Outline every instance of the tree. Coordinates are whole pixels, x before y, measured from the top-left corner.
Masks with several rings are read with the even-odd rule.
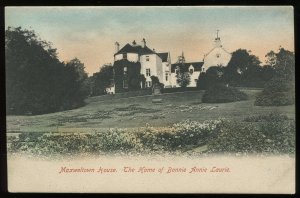
[[[276,53],[272,50],[265,55],[265,56],[267,60],[266,59],[266,64],[272,66],[274,66],[276,63]]]
[[[295,54],[292,52],[281,47],[280,47],[279,51],[276,55],[276,63],[274,64],[274,68],[277,76],[279,76],[285,79],[290,81],[294,81],[295,79]]]
[[[49,42],[42,40],[31,30],[22,29],[21,27],[14,28],[8,27],[5,33],[6,74],[6,105],[8,114],[39,114],[52,112],[61,110],[76,106],[81,99],[83,103],[83,97],[76,98],[78,97],[74,93],[75,89],[69,90],[73,85],[70,75],[73,75],[67,67],[63,63],[58,60],[56,51]],[[74,97],[69,97],[68,93],[73,96]]]
[[[95,96],[97,95],[101,95],[105,94],[105,89],[113,83],[113,81],[112,83],[114,77],[113,74],[113,69],[112,65],[103,65],[100,70],[100,71],[93,74],[92,78],[91,82],[92,80],[91,86],[93,87],[91,88],[92,92],[91,95]]]
[[[272,51],[267,54],[268,56],[272,55],[272,62],[275,63],[271,66],[273,69],[273,73],[271,77],[265,86],[263,90],[256,98],[255,105],[262,106],[277,106],[290,105],[295,103],[295,60],[294,53],[285,49],[281,47],[280,48],[277,54]]]
[[[160,87],[158,88],[163,89],[164,88],[164,84],[162,83],[160,83],[159,78],[156,76],[151,76],[152,86],[152,88],[156,87]]]
[[[65,93],[65,98],[67,98],[65,105],[68,108],[74,108],[79,106],[83,104],[84,97],[85,99],[89,93],[89,91],[88,87],[86,83],[88,76],[84,69],[84,64],[77,58],[75,58],[70,61],[66,63],[65,67],[66,71],[65,78],[66,82],[65,83],[67,90]],[[73,103],[69,104],[68,104],[71,100],[72,102]]]
[[[187,72],[180,72],[176,75],[177,79],[177,83],[178,83],[180,87],[185,88],[190,84],[190,74]]]
[[[224,67],[216,66],[211,66],[206,72],[202,72],[199,76],[197,83],[197,87],[200,89],[207,89],[212,86],[222,83],[222,78],[224,74]]]
[[[260,62],[257,56],[250,54],[250,52],[245,49],[239,49],[232,53],[232,57],[227,66],[225,69],[224,76],[223,78],[225,83],[232,85],[238,85],[249,86],[248,83],[258,82],[257,75],[259,71],[260,66]]]

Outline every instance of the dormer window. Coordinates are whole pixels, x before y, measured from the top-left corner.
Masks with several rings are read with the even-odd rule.
[[[193,74],[194,70],[193,68],[190,68],[189,71],[190,74]]]
[[[149,56],[146,56],[146,61],[149,61],[150,60]]]
[[[127,54],[125,52],[123,55],[123,59],[127,59]]]

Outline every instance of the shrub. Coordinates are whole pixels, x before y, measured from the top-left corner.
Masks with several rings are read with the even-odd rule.
[[[257,96],[254,104],[257,106],[281,106],[290,105],[295,103],[295,99],[294,84],[293,82],[290,82],[282,78],[273,78],[266,84],[264,90],[260,93]]]
[[[245,154],[250,153],[295,153],[295,125],[294,121],[270,122],[251,123],[247,123],[231,121],[224,121],[220,127],[221,129],[217,137],[208,143],[208,152],[213,153],[241,153]]]
[[[245,118],[244,121],[249,122],[280,122],[288,120],[288,117],[285,115],[281,114],[277,112],[271,112],[271,113],[263,115],[259,115],[251,116]]]
[[[139,139],[141,139],[141,143],[147,147],[153,150],[158,150],[160,149],[169,151],[184,150],[205,144],[212,137],[213,137],[220,121],[217,120],[213,121],[206,121],[201,123],[194,121],[186,120],[175,124],[169,128],[157,131],[157,129],[151,128],[146,128],[145,132],[141,131],[138,135]]]
[[[247,99],[247,95],[243,92],[242,92],[235,88],[231,87],[227,87],[224,85],[219,84],[214,86],[213,86],[206,90],[202,98],[202,102],[207,103],[218,103],[231,102],[245,100]]]

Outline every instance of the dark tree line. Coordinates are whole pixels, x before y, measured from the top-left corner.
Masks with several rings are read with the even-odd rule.
[[[86,81],[87,75],[84,69],[84,64],[75,58],[67,63],[60,62],[57,56],[56,49],[52,48],[50,43],[40,39],[33,30],[27,30],[20,27],[16,28],[9,27],[5,32],[5,44],[6,66],[6,104],[7,114],[41,114],[70,109],[83,105],[84,99],[88,94]]]
[[[218,66],[210,67],[207,71],[200,74],[197,84],[197,88],[207,90],[217,85],[244,87],[253,87],[264,88],[262,92],[258,96],[255,103],[257,105],[271,106],[276,105],[286,105],[293,104],[295,99],[294,85],[295,79],[295,62],[294,53],[284,49],[281,46],[277,53],[270,51],[266,56],[267,60],[265,65],[261,66],[258,57],[251,55],[249,51],[242,49],[236,50],[232,55],[231,59],[226,67]]]
[[[275,72],[275,68],[267,64],[260,67],[260,62],[258,58],[254,55],[250,54],[250,52],[244,49],[239,49],[232,53],[232,57],[227,66],[226,67],[218,66],[210,67],[205,73],[201,73],[199,77],[197,86],[201,89],[205,89],[212,85],[218,83],[225,84],[230,86],[253,87],[263,87],[273,76]]]

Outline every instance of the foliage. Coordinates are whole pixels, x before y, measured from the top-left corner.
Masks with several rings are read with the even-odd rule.
[[[39,114],[52,112],[77,107],[83,104],[83,99],[85,96],[84,86],[82,84],[86,75],[84,72],[84,66],[76,59],[66,65],[58,60],[56,51],[49,42],[43,41],[36,35],[34,31],[20,29],[22,27],[14,28],[9,27],[5,32],[6,76],[6,108],[8,114]]]
[[[272,112],[268,114],[266,114],[253,116],[249,116],[244,119],[244,121],[249,122],[282,122],[288,120],[288,117],[285,115],[281,114],[277,112]]]
[[[160,150],[171,151],[186,150],[190,149],[194,147],[200,146],[208,142],[214,135],[218,127],[220,121],[216,120],[212,121],[208,121],[201,123],[194,121],[189,120],[185,120],[176,124],[169,128],[161,129],[156,129],[151,127],[147,127],[144,131],[140,131],[137,135],[139,138],[143,146],[151,150]]]
[[[178,74],[176,76],[177,79],[176,80],[180,87],[185,88],[190,84],[190,76],[189,72],[178,72]]]
[[[293,52],[283,49],[285,48],[280,47],[279,51],[276,55],[276,62],[274,65],[277,77],[285,79],[287,81],[295,81],[295,55]]]
[[[117,128],[108,130],[103,132],[85,133],[46,133],[42,134],[38,133],[23,133],[17,138],[12,140],[12,142],[9,147],[9,151],[13,153],[19,152],[30,153],[40,155],[57,155],[61,154],[66,155],[71,155],[81,153],[87,153],[91,154],[100,153],[113,153],[117,152],[122,153],[136,152],[140,153],[147,152],[166,151],[170,152],[179,151],[183,151],[193,147],[205,144],[212,138],[218,128],[219,121],[208,121],[201,123],[194,121],[187,120],[166,128],[155,128],[148,126],[144,128],[139,128],[134,130],[118,129]]]
[[[247,123],[226,120],[221,124],[220,128],[221,128],[220,132],[216,138],[209,142],[208,147],[208,153],[234,153],[238,154],[259,153],[295,153],[295,121],[272,121],[253,123],[245,122]],[[272,118],[268,118],[265,120],[272,120]]]
[[[131,62],[125,59],[115,61],[113,66],[115,73],[115,77],[114,77],[116,89],[116,92],[133,91],[135,91],[141,89],[141,82],[144,88],[146,78],[145,80],[145,76],[140,74],[141,66],[140,62]],[[128,88],[123,88],[123,84],[125,80],[128,84]],[[124,71],[124,69],[126,70],[128,71]]]
[[[164,88],[164,84],[162,82],[161,84],[157,76],[151,76],[152,86],[153,87],[160,87],[158,88],[163,89]]]
[[[259,84],[256,85],[252,83],[256,82],[260,82],[259,75],[256,75],[259,73],[260,69],[260,62],[257,56],[250,54],[250,52],[245,49],[239,49],[232,53],[232,57],[227,66],[228,67],[225,67],[223,79],[226,84],[232,85],[247,86],[247,84],[251,83],[251,86],[259,86]]]
[[[90,77],[91,79],[91,85],[90,83],[91,89],[91,95],[94,96],[101,95],[105,94],[105,90],[108,86],[112,85],[112,81],[114,77],[113,74],[113,67],[110,65],[103,65],[100,70],[99,72],[94,73],[92,77]]]
[[[274,77],[266,84],[262,92],[257,95],[256,99],[254,104],[258,106],[281,106],[290,105],[295,103],[295,93],[294,86],[295,88],[294,82],[288,81],[282,78],[277,77]]]
[[[222,78],[224,73],[224,67],[216,66],[211,66],[206,72],[202,72],[199,76],[197,83],[197,88],[200,89],[207,89],[212,86],[213,86],[222,82]]]
[[[39,133],[35,132],[29,133],[22,133],[16,138],[11,138],[8,148],[9,153],[23,153],[47,156],[83,154],[105,154],[109,153],[124,154],[135,153],[146,154],[167,152],[168,153],[182,153],[207,145],[208,150],[201,152],[214,153],[248,154],[259,153],[295,153],[295,121],[287,119],[284,115],[277,117],[271,114],[256,117],[252,116],[245,119],[248,122],[227,120],[213,120],[202,122],[187,120],[174,124],[171,127],[157,128],[149,126],[135,129],[121,129],[115,128],[100,132],[82,133]]]
[[[245,93],[238,90],[237,88],[229,87],[226,86],[221,84],[217,84],[217,85],[211,87],[207,90],[205,92],[202,98],[202,102],[207,103],[218,103],[231,102],[245,100],[248,98],[246,94]]]

